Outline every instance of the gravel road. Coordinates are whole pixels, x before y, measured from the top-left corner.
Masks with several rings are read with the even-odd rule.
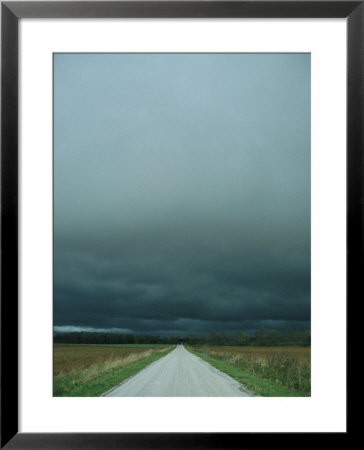
[[[186,350],[182,345],[178,345],[174,350],[165,356],[151,364],[134,376],[126,380],[118,386],[104,394],[104,396],[113,397],[208,397],[212,396],[221,397],[252,396],[244,387],[232,378],[216,369],[206,362]]]

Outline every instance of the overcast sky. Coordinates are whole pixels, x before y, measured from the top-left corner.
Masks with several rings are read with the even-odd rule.
[[[197,332],[241,330],[251,332],[261,327],[283,329],[287,327],[306,328],[310,327],[310,56],[306,54],[55,54],[54,60],[54,330],[107,330],[166,335],[183,334],[190,330]]]

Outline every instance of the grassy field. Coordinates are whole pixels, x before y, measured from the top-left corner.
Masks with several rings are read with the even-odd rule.
[[[100,346],[114,347],[133,348],[144,348],[163,349],[168,347],[173,344],[83,344],[65,343],[59,344],[61,343],[57,343],[53,345],[56,346],[77,346],[81,347],[86,346],[90,347],[91,346],[97,347]]]
[[[311,380],[310,347],[271,347],[205,346],[189,347],[190,350],[214,366],[236,379],[257,395],[266,396],[310,396],[311,386]]]
[[[57,397],[62,396],[98,396],[129,377],[135,374],[143,368],[166,354],[174,348],[173,346],[147,345],[88,345],[54,344],[53,371],[53,395]]]

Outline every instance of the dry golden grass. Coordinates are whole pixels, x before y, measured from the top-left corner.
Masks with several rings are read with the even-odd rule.
[[[311,354],[311,347],[287,347],[283,346],[277,347],[265,347],[243,346],[201,346],[195,348],[199,351],[207,352],[212,356],[224,355],[228,358],[237,359],[245,358],[254,359],[261,362],[268,361],[273,355],[282,356],[295,359],[302,363],[306,362],[310,362]]]
[[[149,356],[154,353],[162,350],[161,348],[145,347],[121,347],[104,345],[68,345],[54,344],[53,367],[55,377],[60,376],[71,375],[82,371],[86,371],[91,379],[97,374],[130,364],[138,360]]]
[[[200,346],[195,349],[213,358],[220,360],[258,376],[272,381],[294,390],[300,392],[304,395],[310,395],[311,361],[311,347],[262,347],[228,346]]]

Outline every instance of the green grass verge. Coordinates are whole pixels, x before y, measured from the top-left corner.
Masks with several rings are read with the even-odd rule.
[[[99,396],[128,378],[134,375],[147,366],[167,354],[175,348],[175,346],[170,349],[155,353],[145,358],[141,359],[123,367],[115,369],[96,378],[85,383],[84,378],[84,370],[74,375],[61,376],[53,378],[53,397],[90,397]]]
[[[301,397],[302,394],[290,390],[280,385],[264,379],[260,378],[255,375],[238,368],[219,360],[210,357],[201,352],[196,351],[189,347],[185,346],[186,349],[210,364],[214,367],[228,375],[239,382],[247,389],[254,394],[259,396],[274,397]]]

